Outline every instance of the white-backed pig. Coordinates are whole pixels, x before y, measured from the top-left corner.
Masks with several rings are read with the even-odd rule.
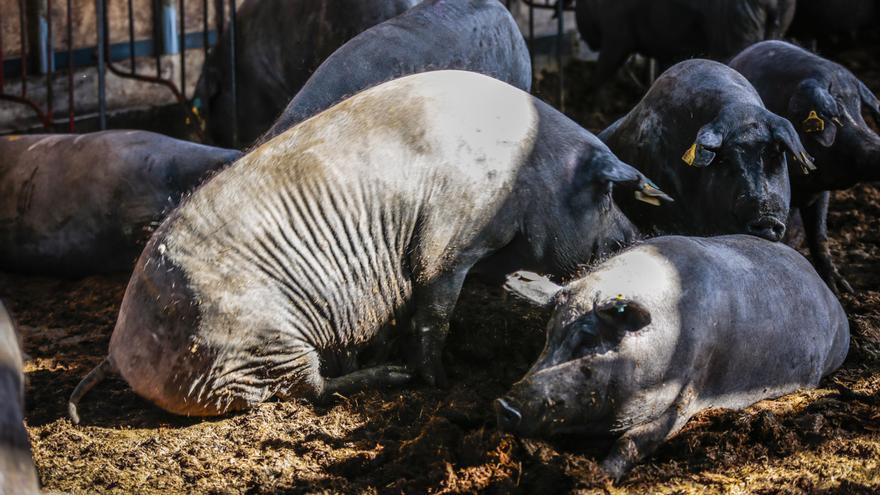
[[[197,191],[160,226],[142,254],[125,294],[111,340],[108,359],[85,378],[70,399],[73,418],[79,398],[110,369],[118,371],[135,392],[170,412],[189,415],[214,415],[251,406],[272,397],[318,399],[371,386],[404,382],[415,372],[429,383],[444,382],[441,354],[450,317],[466,275],[475,263],[501,252],[521,266],[541,265],[553,271],[571,272],[605,244],[625,242],[633,231],[612,202],[612,185],[623,184],[647,199],[665,198],[641,173],[617,159],[598,139],[557,111],[523,91],[481,74],[458,71],[436,71],[406,77],[366,90],[268,141],[217,175]],[[384,364],[390,339],[411,337],[411,369]]]
[[[711,407],[741,408],[806,387],[812,387],[843,363],[849,347],[849,326],[841,305],[806,259],[788,246],[743,234],[710,238],[660,237],[641,243],[600,264],[588,274],[562,288],[537,276],[512,276],[506,287],[536,304],[556,306],[548,326],[546,347],[529,372],[495,403],[500,428],[528,436],[575,434],[616,439],[601,467],[616,480],[678,430],[698,411]]]
[[[33,274],[76,276],[105,272],[123,272],[131,269],[153,227],[178,204],[182,196],[196,186],[211,172],[241,156],[241,152],[192,143],[145,131],[106,131],[79,135],[15,135],[0,138],[0,269]]]
[[[18,337],[12,319],[1,302],[0,305],[0,495],[38,495],[39,490],[36,472],[32,458],[28,436],[23,422],[24,382],[22,371],[22,358]]]
[[[783,236],[789,208],[790,188],[786,154],[801,165],[796,174],[814,168],[791,123],[766,109],[756,91],[743,76],[725,65],[713,61],[694,59],[677,64],[661,75],[636,107],[599,135],[615,154],[650,177],[676,201],[668,207],[648,210],[624,197],[616,198],[626,215],[643,231],[666,234],[710,235],[747,233],[778,242]]]

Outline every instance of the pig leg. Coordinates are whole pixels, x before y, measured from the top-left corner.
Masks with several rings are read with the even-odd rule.
[[[825,191],[811,204],[801,209],[807,243],[817,271],[833,292],[839,295],[841,291],[853,293],[852,287],[838,271],[831,257],[827,241],[827,215],[830,196],[829,192]]]
[[[447,383],[445,372],[442,363],[442,352],[449,329],[449,319],[453,311],[468,270],[462,267],[454,271],[441,274],[436,278],[414,289],[415,311],[411,321],[415,348],[411,355],[411,363],[425,382],[433,386],[445,387]]]
[[[601,467],[613,480],[618,481],[641,459],[655,451],[658,446],[670,435],[681,427],[686,421],[688,417],[682,417],[674,404],[657,419],[647,423],[639,425],[627,431],[615,442],[606,458],[601,462]]]
[[[360,370],[335,378],[326,378],[324,384],[323,398],[328,398],[335,394],[348,394],[367,389],[404,385],[412,379],[412,375],[405,366],[384,365]]]
[[[286,385],[274,393],[280,400],[291,400],[305,396],[319,402],[325,401],[335,394],[346,394],[372,388],[401,385],[411,380],[412,376],[404,366],[387,365],[365,368],[337,377],[324,377],[321,373],[321,364],[319,353],[313,348],[308,347],[303,350],[292,365],[290,375],[285,379]]]

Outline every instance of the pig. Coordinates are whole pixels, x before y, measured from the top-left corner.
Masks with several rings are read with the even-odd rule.
[[[635,108],[604,131],[599,136],[617,156],[652,178],[676,200],[670,207],[648,211],[623,196],[619,198],[624,213],[643,231],[650,233],[705,235],[745,233],[776,241],[782,240],[789,208],[790,190],[786,154],[801,165],[804,173],[814,167],[791,123],[766,109],[757,93],[745,78],[725,65],[709,60],[694,59],[677,64],[662,74]]]
[[[699,410],[719,407],[737,409],[807,387],[813,387],[843,363],[849,348],[849,324],[839,301],[802,256],[787,246],[744,234],[703,238],[675,236],[652,238],[609,259],[562,288],[533,274],[511,276],[507,288],[537,305],[554,306],[543,351],[527,374],[494,404],[500,428],[526,436],[584,435],[614,441],[601,466],[615,481],[677,431]]]
[[[39,495],[39,491],[36,470],[32,459],[28,435],[23,422],[24,382],[22,371],[22,358],[18,337],[12,319],[2,303],[0,303],[0,493],[7,495]]]
[[[315,72],[260,141],[270,139],[303,120],[364,89],[402,76],[431,70],[450,69],[478,72],[495,78],[528,92],[532,81],[531,63],[528,49],[515,21],[507,9],[497,0],[426,0],[415,7],[356,36],[329,57]]]
[[[731,61],[730,65],[750,81],[770,110],[786,118],[796,126],[801,140],[815,160],[817,171],[807,176],[791,175],[792,211],[801,214],[806,241],[816,268],[834,292],[852,292],[852,288],[833,263],[828,246],[826,222],[830,195],[829,191],[849,188],[858,182],[880,181],[880,136],[867,125],[862,113],[872,116],[880,124],[880,101],[865,85],[843,66],[785,42],[772,41],[757,44],[745,50]]]
[[[241,156],[239,151],[209,147],[143,131],[105,131],[78,135],[15,135],[0,137],[0,256],[0,269],[30,274],[76,277],[97,273],[122,272],[130,270],[149,236],[149,230],[209,173]]]
[[[109,347],[109,356],[78,385],[70,398],[70,416],[77,420],[77,401],[109,372],[119,372],[136,393],[173,414],[207,416],[243,409],[273,397],[319,400],[373,386],[403,384],[416,373],[430,384],[445,384],[441,353],[451,314],[468,271],[477,261],[501,254],[525,267],[542,266],[550,273],[572,272],[604,245],[627,242],[633,231],[612,202],[611,189],[616,183],[650,199],[667,199],[641,173],[617,159],[599,140],[559,112],[525,92],[487,76],[465,71],[436,71],[409,76],[376,86],[340,103],[263,144],[203,185],[159,227],[143,252],[127,288]],[[410,337],[409,367],[385,364],[392,339]]]
[[[702,56],[725,61],[747,46],[758,41],[782,37],[794,18],[795,0],[581,0],[576,2],[575,12],[578,31],[592,50],[600,51],[597,72],[593,82],[597,86],[609,80],[633,53],[637,53],[656,58],[663,69],[681,60],[695,56]]]
[[[228,29],[220,38],[207,57],[194,94],[193,105],[205,121],[206,138],[213,144],[225,147],[234,147],[251,143],[268,129],[319,65],[340,46],[361,32],[401,13],[416,4],[417,0],[263,0],[246,0],[237,12],[236,33],[236,60],[235,81],[239,103],[235,121],[239,138],[235,143],[232,124],[234,98],[231,79]]]

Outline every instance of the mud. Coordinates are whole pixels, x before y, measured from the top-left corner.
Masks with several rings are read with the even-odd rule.
[[[64,414],[67,397],[80,378],[104,356],[128,277],[93,277],[76,281],[0,276],[0,294],[20,323],[29,357],[26,419],[42,484],[49,491],[82,493],[519,493],[875,493],[880,491],[880,246],[880,198],[877,187],[866,185],[834,195],[830,220],[833,256],[858,293],[842,297],[853,332],[852,348],[843,368],[824,381],[820,388],[760,403],[744,411],[714,410],[703,412],[616,487],[603,476],[596,464],[608,446],[577,438],[542,441],[521,439],[496,431],[490,402],[522,375],[540,351],[547,314],[506,299],[499,290],[471,280],[466,286],[454,319],[445,358],[452,385],[447,391],[421,387],[366,392],[338,398],[327,407],[301,402],[268,402],[247,413],[207,421],[170,416],[137,397],[118,379],[110,379],[93,390],[81,403],[82,426],[73,426]],[[569,95],[569,113],[593,130],[606,125],[636,102],[641,91],[633,79],[625,75],[601,96]],[[880,92],[879,43],[856,47],[836,46],[842,58]],[[566,76],[574,89],[589,77],[589,66],[571,65]],[[537,88],[553,88],[552,75],[546,75]]]

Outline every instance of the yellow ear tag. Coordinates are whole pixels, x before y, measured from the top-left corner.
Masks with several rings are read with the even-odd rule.
[[[681,159],[689,166],[693,166],[696,156],[696,143],[694,143],[684,154]]]
[[[639,201],[644,202],[653,206],[660,206],[661,202],[658,198],[650,196],[645,194],[641,191],[635,191],[634,193],[635,199]]]
[[[802,122],[804,131],[807,133],[822,132],[825,128],[825,124],[824,120],[820,118],[817,114],[815,110],[811,110],[807,118]]]

